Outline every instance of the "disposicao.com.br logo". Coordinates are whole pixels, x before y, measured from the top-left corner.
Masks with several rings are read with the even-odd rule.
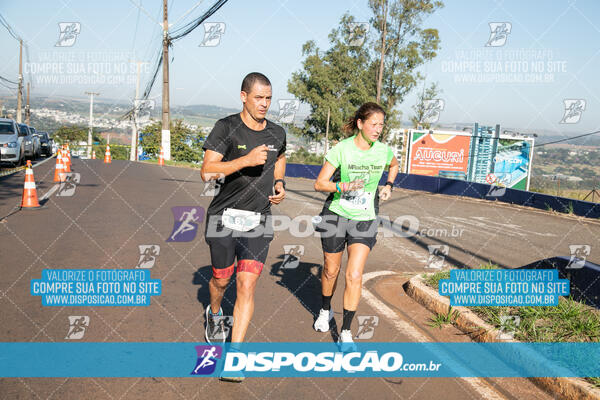
[[[334,344],[312,343],[243,343],[245,344],[223,345],[224,349],[219,346],[196,346],[198,359],[192,375],[212,375],[216,371],[222,373],[242,373],[246,376],[283,376],[290,377],[311,376],[315,377],[346,376],[410,376],[412,372],[428,376],[428,371],[436,375],[442,364],[430,358],[425,361],[422,356],[417,362],[407,362],[402,354],[397,351],[387,351],[383,348],[373,349],[372,343],[361,352],[358,347],[346,352]],[[311,351],[306,350],[312,347]]]

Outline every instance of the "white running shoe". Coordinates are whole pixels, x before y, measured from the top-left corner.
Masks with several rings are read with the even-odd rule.
[[[334,315],[332,307],[330,310],[326,310],[322,309],[320,310],[319,315],[315,322],[313,326],[316,331],[325,332],[329,331],[330,327],[330,322]]]
[[[347,329],[341,331],[338,339],[338,343],[340,348],[342,352],[346,352],[355,351],[357,350],[357,347],[353,340],[351,331]]]

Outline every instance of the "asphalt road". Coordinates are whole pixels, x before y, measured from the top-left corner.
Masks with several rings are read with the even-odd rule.
[[[50,161],[34,169],[39,198],[45,197],[42,210],[17,210],[22,190],[24,172],[0,179],[0,311],[2,318],[0,341],[63,342],[69,329],[68,316],[89,315],[90,323],[81,342],[178,342],[203,343],[204,307],[208,304],[209,252],[200,232],[192,242],[165,242],[173,228],[172,206],[208,206],[211,197],[202,195],[205,187],[197,170],[118,161],[106,166],[101,160],[73,160],[73,171],[81,175],[72,196],[57,196],[61,191],[52,183],[54,165]],[[476,267],[489,261],[504,267],[517,267],[545,257],[568,254],[568,244],[591,244],[590,260],[599,262],[600,222],[550,214],[537,210],[396,189],[391,200],[382,205],[380,215],[412,222],[413,235],[393,236],[400,228],[382,229],[366,267],[362,299],[356,316],[378,316],[379,322],[370,341],[469,341],[461,332],[450,326],[440,330],[427,326],[431,314],[407,296],[401,286],[408,276],[428,271],[429,244],[449,246],[445,265]],[[397,378],[384,379],[366,378],[252,378],[241,384],[227,384],[211,378],[25,378],[0,380],[0,398],[59,398],[63,399],[170,398],[281,398],[476,399],[552,399],[525,379]],[[246,340],[255,342],[286,341],[310,342],[335,340],[335,334],[313,332],[312,323],[320,305],[320,273],[322,253],[318,236],[297,237],[284,230],[276,235],[257,288],[256,309]],[[42,307],[40,299],[29,294],[30,279],[40,278],[42,269],[63,268],[135,268],[140,258],[140,245],[160,245],[160,253],[152,269],[152,277],[162,279],[163,291],[148,307]],[[273,215],[308,218],[319,213],[324,196],[312,190],[312,182],[305,179],[288,179],[287,198],[281,206],[273,207]],[[304,246],[297,268],[280,268],[286,246]],[[337,323],[341,325],[342,282],[332,301]],[[230,287],[222,304],[226,314],[231,314],[236,292]],[[306,223],[300,218],[296,227],[301,232]],[[355,318],[353,331],[359,329]]]

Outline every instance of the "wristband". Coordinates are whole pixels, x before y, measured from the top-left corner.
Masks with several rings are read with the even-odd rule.
[[[336,191],[339,192],[341,192],[341,189],[339,185],[339,182],[335,182],[336,187]]]
[[[282,179],[276,179],[273,184],[274,187],[278,182],[282,182],[283,187],[285,190],[286,185],[285,181]]]
[[[384,186],[388,186],[389,185],[391,190],[393,190],[393,182],[389,181],[387,181]]]

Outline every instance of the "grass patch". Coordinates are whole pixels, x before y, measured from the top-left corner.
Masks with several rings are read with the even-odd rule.
[[[559,298],[558,306],[530,307],[493,307],[489,306],[473,307],[467,307],[488,323],[498,329],[505,332],[511,332],[515,339],[524,342],[600,342],[600,310],[577,301],[570,298]],[[438,289],[439,279],[448,279],[451,271],[440,271],[423,278],[428,286]],[[440,328],[444,325],[456,321],[451,316],[452,306],[446,315],[437,315],[431,319],[430,326]],[[585,379],[596,387],[600,387],[600,377],[589,377]],[[490,263],[479,268],[498,268]]]
[[[446,314],[438,314],[434,317],[430,319],[430,321],[428,325],[432,327],[436,327],[441,330],[443,326],[454,323],[460,314],[460,313],[451,306],[450,306]]]
[[[446,271],[439,271],[434,273],[430,275],[422,275],[427,285],[433,287],[433,288],[438,289],[439,285],[439,281],[442,279],[449,279],[450,277],[450,271],[448,270]]]
[[[183,161],[165,160],[164,163],[168,166],[174,166],[190,168],[195,169],[201,169],[202,164],[200,163],[187,162]],[[156,159],[151,159],[147,160],[140,161],[142,162],[152,164],[158,164],[158,160]]]

